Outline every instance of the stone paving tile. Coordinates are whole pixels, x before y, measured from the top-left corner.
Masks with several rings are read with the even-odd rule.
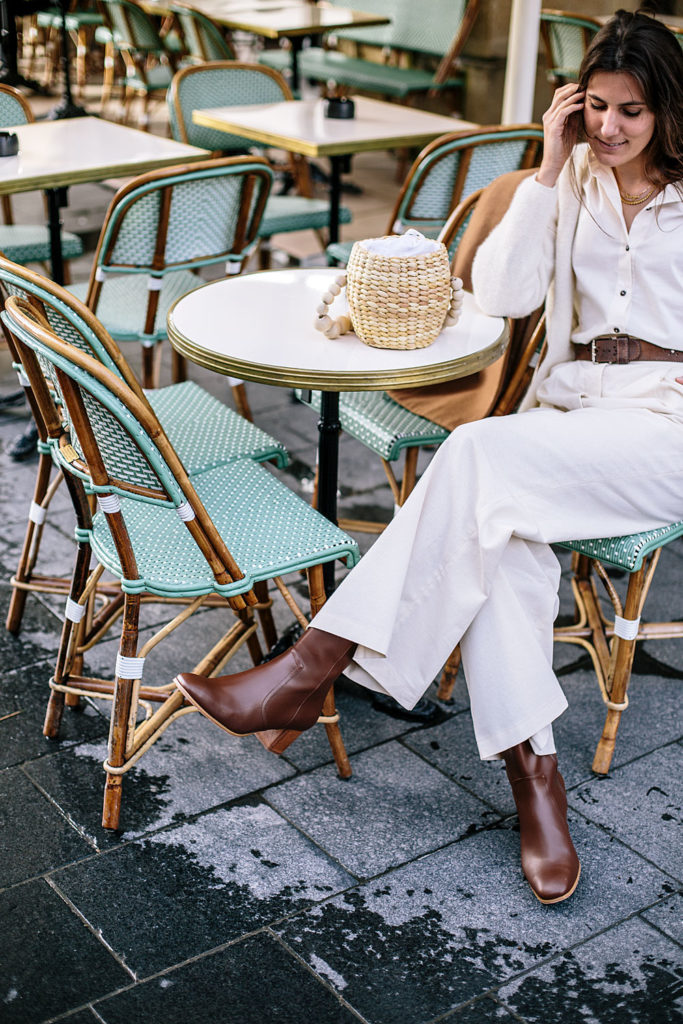
[[[0,773],[0,831],[2,850],[0,865],[0,888],[7,887],[92,853],[92,849],[38,790],[18,767]]]
[[[683,893],[680,892],[642,914],[645,919],[683,946]]]
[[[292,775],[294,771],[286,762],[265,750],[254,737],[240,738],[229,736],[197,713],[178,719],[124,778],[120,835],[103,829],[100,824],[105,775],[101,767],[107,752],[105,743],[85,743],[71,750],[27,764],[25,771],[97,847],[107,847],[119,841],[117,837],[131,838],[240,797]]]
[[[217,953],[186,965],[96,1004],[97,1017],[105,1024],[131,1024],[138,1021],[147,1024],[188,1024],[195,1021],[211,1024],[302,1024],[309,1021],[318,1024],[358,1024],[358,1017],[344,1006],[336,995],[293,957],[270,935],[261,933]]]
[[[240,805],[202,816],[197,820],[59,871],[51,877],[54,885],[77,907],[83,918],[138,978],[145,977],[258,929],[347,888],[357,882],[272,809],[252,799]]]
[[[1,1018],[4,1024],[36,1024],[109,993],[130,982],[130,976],[44,880],[35,880],[0,894],[0,963],[3,969],[0,984]]]
[[[267,800],[356,876],[369,877],[458,838],[490,823],[496,817],[493,812],[413,754],[396,743],[392,742],[351,757],[353,776],[341,781],[331,767],[322,768],[274,787],[265,793]]]
[[[370,1024],[424,1024],[600,931],[672,892],[672,885],[662,873],[591,824],[577,818],[572,821],[572,831],[583,866],[583,877],[572,899],[556,906],[543,906],[533,896],[519,869],[517,833],[508,827],[499,826],[432,853],[301,914],[274,928],[288,945],[335,988]]]
[[[569,795],[570,804],[592,820],[604,826],[637,851],[671,874],[683,880],[683,846],[680,841],[680,827],[683,816],[681,805],[681,779],[683,775],[683,748],[678,744],[672,744],[614,771],[611,776],[588,783]]]
[[[680,949],[638,918],[634,918],[574,949],[500,990],[499,996],[514,1012],[520,1014],[528,1024],[628,1024],[673,1024],[681,1019],[683,1011],[683,962]]]
[[[491,804],[503,814],[515,814],[514,800],[504,773],[495,762],[484,763],[479,760],[470,716],[466,713],[457,715],[443,724],[413,733],[403,739],[407,745],[463,786]],[[594,754],[604,723],[605,711],[594,674],[582,671],[561,679],[570,707],[554,724],[560,768],[568,788],[596,779],[591,767]],[[614,768],[678,738],[681,731],[676,687],[668,679],[635,677],[630,688],[631,701],[620,726],[613,763]]]

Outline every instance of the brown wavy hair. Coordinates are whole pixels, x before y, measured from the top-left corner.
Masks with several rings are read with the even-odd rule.
[[[660,188],[668,183],[683,183],[683,48],[674,34],[663,24],[642,10],[632,13],[621,9],[596,34],[584,56],[578,75],[578,87],[585,90],[592,75],[601,72],[629,73],[638,83],[647,106],[655,116],[654,134],[644,152],[646,177]],[[582,117],[569,118],[565,130],[565,141],[569,151],[582,135]]]

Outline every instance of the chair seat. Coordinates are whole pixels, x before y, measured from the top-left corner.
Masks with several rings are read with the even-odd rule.
[[[564,542],[557,545],[572,550],[631,573],[641,568],[644,558],[652,551],[683,535],[683,520],[668,526],[630,535],[611,538]]]
[[[347,241],[345,242],[331,243],[326,248],[326,253],[329,259],[345,265],[348,263],[354,243],[353,241]]]
[[[190,477],[233,460],[247,457],[259,462],[272,460],[280,469],[288,465],[289,457],[284,445],[217,399],[194,382],[189,381],[146,391],[146,395]]]
[[[126,75],[125,82],[128,87],[144,92],[152,92],[169,89],[174,73],[170,65],[158,63],[153,65],[145,71],[146,81],[137,75]]]
[[[416,68],[404,68],[380,64],[316,47],[312,47],[301,51],[298,64],[301,77],[322,81],[332,80],[336,83],[396,97],[404,97],[413,92],[434,89],[444,89],[462,86],[464,80],[462,76],[450,78],[440,85],[435,83],[433,72]],[[260,62],[282,72],[280,50],[267,50],[260,53]]]
[[[348,392],[340,394],[339,415],[342,430],[354,437],[388,462],[396,460],[404,448],[419,445],[441,444],[450,435],[448,430],[404,408],[383,391],[371,392]],[[297,397],[319,411],[321,403],[320,391],[312,391],[310,403],[303,398],[304,392],[297,390]]]
[[[244,574],[244,579],[223,585],[217,584],[195,541],[173,508],[140,502],[121,496],[121,508],[136,554],[139,576],[137,580],[121,580],[123,590],[130,593],[148,592],[162,596],[186,596],[217,593],[227,596],[244,592],[256,582],[342,557],[350,567],[359,560],[358,547],[351,538],[308,505],[264,468],[248,460],[241,460],[209,471],[193,479],[193,485],[217,528]],[[119,560],[103,513],[97,512],[93,521],[92,544],[96,557],[118,578],[122,577]]]
[[[141,318],[147,302],[147,275],[138,274],[107,275],[100,294],[96,315],[116,341],[141,340],[146,338],[141,329]],[[177,271],[163,276],[154,331],[153,340],[161,340],[167,336],[166,320],[168,311],[176,300],[204,283],[199,277],[188,271]],[[86,301],[88,285],[85,281],[69,287],[69,291],[82,301]]]
[[[15,225],[0,225],[0,250],[8,259],[20,264],[49,261],[51,256],[50,243],[48,228],[43,225]],[[83,252],[83,245],[79,236],[70,232],[62,232],[61,238],[62,244],[62,252],[64,259],[72,259],[80,257]]]
[[[66,14],[66,27],[69,32],[77,31],[84,26],[100,26],[104,23],[102,15],[94,11],[72,11]],[[44,28],[61,28],[61,14],[58,8],[52,8],[37,13],[37,24]]]
[[[268,199],[258,234],[262,237],[270,237],[276,234],[311,229],[326,229],[329,225],[330,206],[327,199],[309,198],[295,195],[275,196],[271,195]],[[346,207],[340,207],[340,223],[350,223],[352,219],[351,211]]]

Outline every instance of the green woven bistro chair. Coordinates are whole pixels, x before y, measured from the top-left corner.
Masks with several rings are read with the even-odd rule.
[[[451,213],[461,201],[506,172],[535,166],[539,163],[543,134],[542,126],[530,124],[511,126],[492,126],[446,134],[430,142],[416,158],[407,176],[394,206],[385,234],[400,234],[412,227],[430,237],[437,237]],[[353,241],[329,245],[326,252],[331,261],[347,264]]]
[[[183,60],[190,60],[195,63],[223,60],[234,60],[236,56],[233,48],[221,30],[220,26],[205,14],[189,6],[179,3],[170,3],[167,9],[174,17],[182,36],[184,53]]]
[[[555,627],[555,640],[579,645],[590,654],[607,712],[604,728],[597,747],[592,766],[594,772],[605,775],[610,768],[622,713],[628,706],[628,690],[636,642],[646,640],[683,638],[683,621],[654,622],[640,620],[663,547],[683,536],[683,520],[673,524],[632,535],[609,538],[566,542],[558,546],[574,551],[572,586],[575,603],[575,616],[573,624]],[[608,567],[613,567],[628,574],[628,583],[623,601],[608,573]],[[598,579],[601,583],[613,609],[613,620],[606,619],[598,597]]]
[[[4,221],[0,226],[0,252],[4,253],[8,259],[21,264],[32,263],[49,263],[51,258],[49,231],[46,225],[30,225],[15,224],[12,209],[10,196],[1,196]],[[19,90],[0,83],[0,128],[6,129],[34,122],[35,118],[29,104]],[[63,230],[61,234],[62,252],[65,261],[80,257],[84,251],[80,236]]]
[[[105,24],[96,30],[95,39],[105,47],[105,65],[102,88],[101,109],[103,114],[111,97],[115,79],[116,58],[120,56],[125,72],[123,83],[124,97],[124,121],[129,122],[133,99],[142,97],[142,111],[139,121],[140,127],[147,128],[149,121],[149,103],[154,96],[162,100],[182,55],[183,45],[175,32],[164,33],[155,19],[135,0],[98,0]]]
[[[281,468],[288,464],[288,453],[280,442],[223,404],[194,382],[183,382],[144,392],[117,345],[89,309],[65,289],[28,270],[0,257],[0,282],[4,296],[15,295],[27,299],[43,315],[53,331],[121,377],[140,399],[153,410],[191,477],[218,466],[243,458],[263,462],[268,461]],[[69,581],[56,575],[38,574],[36,567],[45,519],[59,479],[50,483],[52,472],[52,452],[47,440],[47,429],[41,418],[22,366],[17,360],[15,366],[37,420],[40,439],[38,443],[39,463],[20,558],[11,582],[12,592],[5,627],[13,634],[19,633],[26,598],[29,592],[68,592]]]
[[[372,93],[408,103],[419,95],[449,89],[461,92],[465,83],[465,76],[459,63],[459,56],[476,19],[480,5],[479,0],[428,0],[419,4],[413,0],[368,0],[362,6],[355,0],[333,0],[333,6],[358,9],[388,18],[388,24],[340,30],[326,37],[324,47],[315,46],[301,51],[298,63],[301,77],[354,90]],[[259,59],[268,66],[283,71],[288,67],[289,53],[281,49],[263,50]],[[369,47],[375,52],[367,57]]]
[[[210,599],[222,602],[228,615],[225,634],[191,671],[215,675],[243,643],[248,643],[255,662],[260,657],[253,618],[259,584],[275,580],[303,625],[307,619],[281,578],[284,574],[308,572],[312,612],[324,604],[323,563],[340,559],[353,566],[359,555],[355,542],[255,462],[244,458],[199,474],[191,480],[155,414],[121,378],[98,361],[60,339],[25,299],[9,297],[2,318],[17,344],[25,368],[37,390],[48,391],[38,360],[47,371],[64,409],[65,431],[50,441],[63,470],[77,481],[86,480],[98,503],[87,540],[99,567],[90,573],[80,560],[74,577],[44,730],[49,736],[57,733],[66,694],[111,698],[112,704],[103,816],[103,827],[118,828],[122,778],[178,715],[193,711],[169,678],[156,684],[143,677],[146,655]],[[102,633],[102,623],[81,615],[101,566],[120,581],[123,601],[123,624],[112,684],[83,674],[76,656],[88,644],[90,628]],[[179,613],[143,644],[139,636],[139,611],[144,597],[181,602]],[[322,714],[340,775],[349,776],[350,770],[331,695]],[[138,721],[139,706],[157,704],[157,710]],[[276,749],[269,734],[261,734],[264,744]]]
[[[555,87],[577,80],[579,68],[585,52],[594,36],[603,25],[599,20],[589,15],[579,14],[558,10],[542,9],[540,27],[547,58],[547,75],[550,82]]]
[[[243,152],[255,148],[253,141],[192,123],[193,110],[220,106],[274,103],[293,100],[292,94],[282,75],[262,66],[234,61],[215,61],[209,64],[182,68],[174,77],[168,96],[169,119],[172,137],[177,140],[217,152]],[[259,230],[263,250],[267,250],[267,243],[274,235],[305,230],[316,230],[324,245],[323,234],[329,227],[329,200],[313,197],[309,168],[305,158],[288,153],[289,168],[298,194],[271,194]],[[343,206],[340,211],[340,223],[350,223],[351,211]],[[268,265],[264,258],[262,266]]]
[[[257,234],[274,174],[267,162],[260,157],[231,157],[149,172],[127,182],[114,197],[104,220],[88,284],[75,284],[70,291],[86,303],[118,343],[134,341],[142,346],[142,386],[154,387],[158,379],[158,364],[154,349],[166,335],[166,315],[173,301],[202,284],[200,269],[223,263],[227,274],[239,273],[257,242]],[[174,380],[184,377],[184,363],[174,357]]]

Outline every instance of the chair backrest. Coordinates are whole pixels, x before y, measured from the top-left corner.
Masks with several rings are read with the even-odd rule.
[[[0,84],[0,128],[4,129],[14,126],[33,122],[35,119],[30,106],[28,102],[19,90],[11,86]]]
[[[541,14],[541,36],[544,43],[548,61],[548,78],[556,85],[561,85],[567,82],[576,80],[579,68],[585,52],[593,37],[602,26],[599,20],[588,15],[579,15],[559,10],[542,9]]]
[[[197,542],[196,558],[203,558],[210,564],[217,584],[225,586],[225,595],[240,593],[242,574],[214,526],[155,414],[116,373],[54,333],[33,305],[18,296],[9,297],[2,315],[3,322],[14,338],[34,390],[44,390],[45,369],[68,416],[69,431],[53,447],[63,471],[88,482],[107,518],[125,581],[138,579],[134,545],[121,512],[120,498],[173,508]]]
[[[264,66],[236,61],[214,61],[207,65],[182,67],[174,76],[168,94],[169,121],[172,135],[174,139],[209,150],[226,152],[235,151],[243,152],[255,148],[255,143],[251,140],[194,124],[192,120],[192,112],[197,109],[233,105],[246,105],[280,102],[294,98],[281,73]]]
[[[98,0],[105,22],[116,37],[117,46],[140,53],[160,54],[164,49],[157,26],[148,13],[134,0]]]
[[[460,37],[458,49],[464,44],[463,29],[468,33],[479,5],[479,0],[432,0],[428,3],[419,3],[414,0],[368,0],[361,5],[355,0],[333,0],[333,6],[362,10],[367,13],[384,15],[391,19],[388,25],[344,30],[335,33],[337,37],[368,45],[443,57]]]
[[[208,61],[223,60],[235,60],[235,54],[233,49],[226,39],[218,25],[204,14],[197,10],[178,3],[168,5],[168,10],[174,15],[182,33],[186,54],[191,60],[203,63]]]
[[[103,282],[110,275],[149,274],[145,333],[152,332],[158,302],[160,280],[170,272],[195,269],[224,261],[231,270],[239,271],[254,245],[273,178],[273,172],[265,160],[258,157],[230,157],[153,171],[131,180],[113,198],[105,218],[90,276],[87,304],[95,313]]]
[[[399,233],[413,227],[430,236],[436,236],[458,203],[506,172],[535,166],[539,161],[544,129],[539,125],[519,125],[515,126],[493,126],[441,136],[426,146],[415,160],[396,202],[388,228],[389,232]]]

